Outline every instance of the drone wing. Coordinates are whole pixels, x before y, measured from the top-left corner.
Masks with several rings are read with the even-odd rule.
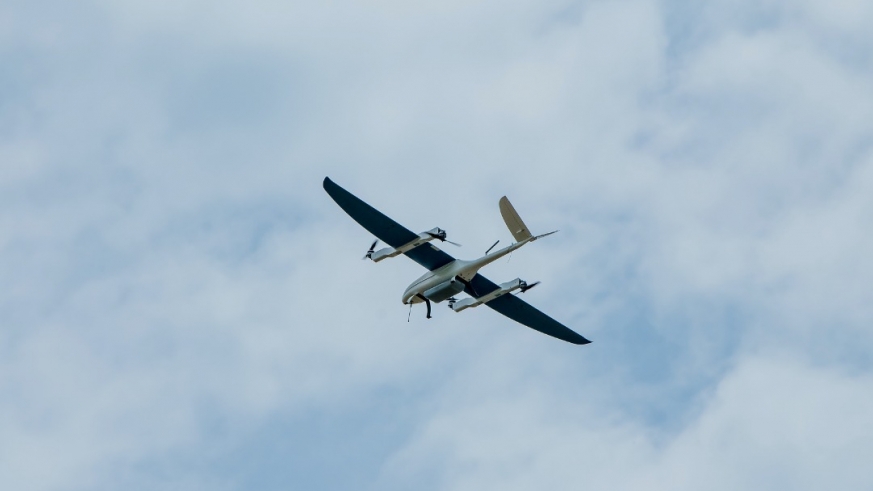
[[[393,247],[398,248],[417,239],[418,235],[407,229],[350,193],[335,183],[326,176],[323,182],[324,189],[339,206],[358,223],[379,239]],[[453,257],[429,243],[425,243],[403,253],[419,264],[430,270],[435,270],[455,260]]]
[[[548,335],[577,345],[588,344],[590,341],[512,294],[505,294],[485,303],[489,307],[511,319],[533,329]],[[481,297],[499,288],[498,286],[480,274],[476,274],[465,288],[466,293],[474,297]]]

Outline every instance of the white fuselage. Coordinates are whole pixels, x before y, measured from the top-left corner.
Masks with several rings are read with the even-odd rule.
[[[458,259],[436,270],[425,273],[408,287],[402,297],[402,303],[407,304],[419,303],[424,301],[424,292],[453,279],[459,277],[466,282],[471,280],[482,267],[508,254],[529,242],[536,239],[536,237],[529,237],[497,251],[474,260],[462,260]]]

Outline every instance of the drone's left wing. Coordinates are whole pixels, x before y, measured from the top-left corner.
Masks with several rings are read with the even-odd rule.
[[[356,221],[379,239],[393,247],[398,248],[417,239],[418,235],[407,229],[350,193],[335,183],[326,176],[323,182],[324,189],[339,206]],[[403,253],[429,270],[435,270],[453,261],[454,258],[429,243],[425,243]]]
[[[512,294],[505,294],[485,303],[490,308],[526,326],[553,337],[578,345],[591,343],[590,341]],[[465,292],[474,297],[482,297],[499,288],[498,286],[480,274],[476,274],[466,286]]]

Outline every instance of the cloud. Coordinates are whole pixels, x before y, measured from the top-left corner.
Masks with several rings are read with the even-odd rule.
[[[871,181],[868,8],[857,2],[639,2],[435,2],[415,5],[334,3],[94,2],[73,7],[53,2],[4,5],[0,38],[0,161],[0,409],[0,485],[14,489],[186,488],[427,487],[442,489],[537,487],[820,488],[825,481],[853,490],[870,487],[861,465],[871,454],[869,428],[870,214]],[[374,265],[358,260],[371,239],[319,189],[325,174],[415,231],[441,226],[466,247],[450,252],[466,258],[507,237],[495,205],[507,193],[533,230],[562,231],[486,271],[493,280],[544,280],[526,299],[595,341],[581,350],[528,330],[481,308],[457,316],[440,306],[431,322],[415,309],[408,324],[399,293],[421,270],[402,258]]]
[[[666,438],[660,431],[604,412],[600,402],[584,393],[555,392],[530,380],[497,389],[487,389],[470,405],[468,395],[452,390],[440,394],[441,403],[428,423],[386,466],[386,481],[404,486],[418,482],[419,476],[427,475],[433,488],[464,490],[495,486],[505,489],[528,489],[536,485],[557,489],[575,489],[582,485],[595,489],[699,489],[774,488],[816,489],[833,482],[851,489],[864,489],[871,481],[863,470],[869,442],[870,377],[815,367],[796,360],[747,357],[701,400],[698,412],[679,433]],[[468,381],[457,380],[453,387],[470,385]]]

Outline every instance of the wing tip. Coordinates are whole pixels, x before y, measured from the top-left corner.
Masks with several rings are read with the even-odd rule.
[[[576,345],[584,345],[589,344],[593,341],[591,341],[584,337],[576,333],[573,333],[577,335],[569,339],[565,338],[563,338],[563,340]]]

